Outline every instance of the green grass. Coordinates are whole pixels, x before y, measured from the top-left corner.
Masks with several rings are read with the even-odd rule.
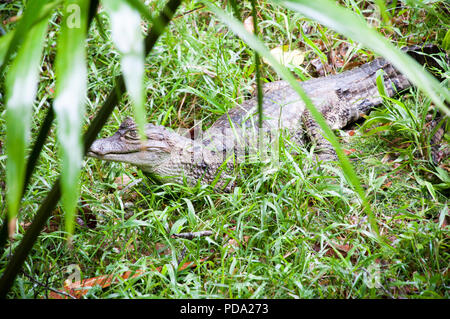
[[[133,181],[143,177],[134,167],[86,159],[82,175],[79,217],[87,223],[95,218],[96,226],[90,228],[76,225],[71,249],[66,244],[61,207],[56,210],[29,256],[9,296],[20,298],[45,297],[50,291],[36,284],[30,278],[57,290],[69,275],[66,271],[69,265],[79,265],[83,278],[121,273],[127,270],[145,270],[145,275],[117,283],[108,288],[94,288],[87,294],[89,298],[367,298],[448,298],[449,228],[442,225],[448,218],[448,186],[437,186],[445,182],[421,151],[428,141],[421,139],[425,123],[396,115],[396,101],[385,101],[393,112],[379,111],[373,116],[388,118],[391,125],[376,134],[366,135],[360,129],[355,136],[345,138],[343,148],[357,150],[350,155],[375,215],[381,233],[390,245],[383,245],[375,240],[358,197],[338,171],[334,177],[314,164],[309,149],[298,147],[295,155],[282,148],[279,169],[271,173],[265,164],[240,166],[243,177],[232,194],[219,193],[206,186],[191,188],[180,185],[156,185],[146,180],[126,190],[119,189],[115,178],[127,175]],[[190,128],[197,119],[207,128],[226,110],[235,106],[251,95],[255,78],[253,52],[209,12],[200,10],[176,17],[146,61],[147,121],[175,128]],[[258,7],[263,41],[270,48],[286,44],[306,51],[305,63],[296,72],[307,78],[317,76],[311,62],[318,57],[317,52],[304,43],[299,28],[310,26],[308,37],[324,53],[343,44],[349,46],[344,63],[373,60],[373,54],[360,48],[357,44],[289,10],[260,1]],[[368,17],[396,44],[431,42],[441,44],[448,27],[439,18],[422,9],[411,7],[395,10],[387,6],[392,25],[386,25],[364,1],[343,1],[347,7]],[[87,123],[112,86],[112,78],[120,72],[119,59],[109,38],[102,37],[96,23],[89,35],[88,57],[89,91],[85,117]],[[53,131],[22,203],[17,236],[0,260],[0,270],[7,265],[6,255],[17,246],[28,223],[60,171]],[[34,137],[49,105],[49,90],[53,88],[55,47],[46,47],[32,128]],[[420,120],[432,104],[423,94],[413,91],[395,99],[406,104]],[[112,134],[124,118],[134,112],[126,97],[102,131],[102,137]],[[214,235],[190,240],[171,238],[172,233],[202,231],[211,230]],[[20,8],[13,4],[2,4],[0,14],[14,16]],[[277,76],[267,65],[263,65],[261,77],[269,81],[278,80]],[[0,141],[4,143],[4,107],[0,106]],[[196,268],[177,271],[179,265],[191,261],[198,263]],[[4,180],[6,155],[0,155],[0,180]],[[438,1],[433,5],[438,14],[444,15],[445,3]],[[189,2],[182,7],[178,14],[197,8],[197,4]],[[244,18],[251,14],[247,3],[242,11]],[[344,67],[334,66],[328,73],[341,72]],[[56,37],[51,33],[47,40],[51,44]],[[448,172],[448,160],[440,169]],[[56,23],[50,27],[52,32],[58,32]],[[447,80],[449,67],[445,66]]]

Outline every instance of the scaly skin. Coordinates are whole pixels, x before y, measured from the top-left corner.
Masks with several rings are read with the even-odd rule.
[[[250,99],[230,110],[218,119],[209,129],[194,140],[178,134],[163,127],[150,124],[146,126],[147,141],[139,141],[135,123],[129,118],[125,119],[117,132],[113,136],[95,141],[91,146],[88,156],[110,161],[123,162],[134,165],[146,172],[166,182],[187,183],[194,186],[198,182],[206,184],[215,183],[214,187],[229,191],[234,187],[233,169],[235,164],[247,159],[246,155],[261,151],[258,145],[271,145],[280,133],[289,135],[296,143],[304,143],[306,136],[316,145],[319,160],[333,160],[336,155],[331,145],[323,136],[318,124],[314,121],[297,93],[285,81],[277,81],[264,86],[262,135],[258,135],[257,125],[258,121],[256,98]],[[411,86],[406,77],[396,71],[392,65],[381,57],[357,68],[335,75],[313,79],[299,83],[323,115],[331,129],[340,129],[364,116],[374,107],[382,102],[376,83],[378,71],[383,69],[385,91],[390,97]],[[258,136],[263,136],[262,144],[258,144]],[[428,49],[436,50],[429,45]],[[408,53],[413,51],[405,48]]]

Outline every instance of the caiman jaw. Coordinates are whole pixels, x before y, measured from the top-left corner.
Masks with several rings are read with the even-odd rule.
[[[137,153],[138,151],[123,152],[117,153],[112,152],[110,153],[99,153],[89,150],[86,155],[89,157],[91,157],[104,160],[113,161],[122,161],[121,159],[122,157],[120,156],[124,154]]]
[[[87,156],[103,160],[116,162],[120,162],[127,163],[132,165],[141,166],[146,164],[146,159],[149,155],[146,150],[141,148],[140,145],[125,145],[117,143],[116,145],[107,139],[101,139],[94,142],[91,147],[87,154]],[[123,147],[118,149],[117,144]]]

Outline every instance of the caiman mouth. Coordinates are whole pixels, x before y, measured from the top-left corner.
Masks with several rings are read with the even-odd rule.
[[[121,158],[125,155],[132,153],[140,152],[140,148],[132,144],[123,142],[115,136],[114,137],[96,140],[92,143],[87,153],[87,156],[100,159],[112,160],[117,158]]]
[[[93,158],[110,162],[119,162],[128,164],[136,166],[147,172],[151,168],[158,164],[152,163],[148,157],[148,153],[140,150],[124,150],[120,152],[116,150],[110,150],[106,153],[104,149],[96,149],[91,147],[88,151],[86,155]]]
[[[91,157],[95,157],[95,158],[99,156],[95,153],[89,150],[88,152],[87,150],[86,156]]]

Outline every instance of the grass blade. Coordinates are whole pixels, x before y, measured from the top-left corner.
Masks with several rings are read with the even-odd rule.
[[[318,55],[322,63],[327,63],[328,61],[327,55],[323,53],[315,43],[304,34],[303,29],[304,28],[299,28],[300,32],[305,43],[307,45]]]
[[[443,40],[442,41],[442,46],[444,50],[450,50],[450,28],[446,33],[446,34]]]
[[[81,131],[84,112],[84,102],[86,90],[87,73],[85,62],[85,42],[89,1],[85,0],[76,1],[72,0],[66,0],[63,11],[64,15],[58,40],[57,55],[55,64],[56,72],[56,94],[54,102],[54,106],[58,127],[57,134],[60,147],[62,166],[61,178],[62,202],[65,212],[65,229],[70,235],[73,231],[73,221],[78,199],[79,189],[78,184],[83,155],[83,149],[81,139]]]
[[[261,131],[263,123],[263,94],[261,81],[260,58],[258,52],[254,51],[254,56],[255,69],[256,81],[257,94],[258,112],[258,127],[260,130],[258,138],[259,138],[259,143],[262,143],[262,133]],[[259,34],[258,29],[256,6],[255,0],[251,0],[251,5],[252,9],[251,12],[253,19],[253,26],[254,32],[257,36]]]
[[[124,78],[127,90],[131,98],[134,110],[134,116],[140,132],[141,138],[145,138],[144,127],[146,123],[146,119],[144,98],[145,94],[144,89],[144,46],[141,28],[140,26],[141,20],[139,12],[125,0],[103,0],[103,3],[110,18],[113,41],[121,55],[121,68]]]
[[[8,218],[10,222],[9,234],[12,235],[15,224],[14,219],[18,213],[22,192],[25,175],[25,171],[26,149],[29,141],[30,124],[33,104],[36,95],[43,44],[47,28],[48,20],[44,19],[29,30],[9,70],[6,80],[6,89],[7,95],[6,100],[7,110],[6,114],[7,124],[6,150],[8,155],[6,167],[6,177],[8,188],[7,194],[8,212]]]
[[[404,53],[393,45],[385,38],[367,25],[367,23],[361,17],[329,0],[318,0],[314,1],[300,0],[275,0],[276,3],[280,3],[286,7],[298,12],[352,39],[359,42],[376,53],[384,57],[389,61],[416,86],[429,96],[439,109],[449,116],[450,110],[445,105],[440,95],[450,103],[450,94],[447,88],[441,87],[439,82],[428,72],[423,70],[422,66],[411,57]]]

